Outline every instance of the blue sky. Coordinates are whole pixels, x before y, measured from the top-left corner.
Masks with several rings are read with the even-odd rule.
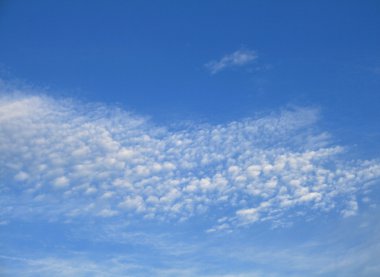
[[[380,253],[379,189],[380,171],[380,111],[378,107],[380,100],[380,3],[374,1],[141,1],[0,1],[0,275],[17,276],[379,276],[380,270],[376,258]]]

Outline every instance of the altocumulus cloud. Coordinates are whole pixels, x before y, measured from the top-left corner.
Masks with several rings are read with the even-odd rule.
[[[379,161],[347,160],[346,148],[331,143],[329,135],[317,128],[318,110],[303,108],[279,111],[265,116],[217,125],[196,125],[173,129],[163,126],[157,126],[145,118],[108,106],[83,104],[70,100],[59,100],[44,96],[1,96],[0,101],[1,216],[3,221],[32,216],[60,220],[73,220],[84,217],[97,218],[131,217],[142,220],[180,221],[206,215],[214,220],[207,231],[230,230],[244,225],[267,221],[277,224],[285,223],[297,214],[300,207],[306,216],[316,212],[336,212],[344,216],[354,215],[358,211],[357,197],[368,188],[372,181],[380,177],[380,165]]]

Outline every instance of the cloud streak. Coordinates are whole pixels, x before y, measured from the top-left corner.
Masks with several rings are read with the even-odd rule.
[[[228,68],[235,67],[240,67],[248,64],[251,63],[257,59],[257,55],[255,51],[249,50],[241,49],[236,51],[231,54],[226,55],[220,59],[209,62],[204,66],[209,70],[211,74],[215,74]]]
[[[9,97],[0,98],[0,166],[2,170],[1,190],[2,220],[34,216],[60,220],[72,220],[89,217],[102,218],[128,217],[141,220],[184,221],[203,215],[211,218],[209,232],[228,230],[264,221],[277,225],[287,224],[301,207],[308,218],[312,213],[334,211],[346,216],[354,215],[358,211],[357,197],[374,180],[380,178],[380,164],[376,161],[346,161],[345,156],[346,149],[338,145],[332,145],[328,134],[317,129],[318,111],[308,108],[281,111],[265,116],[217,125],[195,125],[174,130],[169,127],[155,125],[147,119],[118,109],[100,105],[92,105],[40,96]]]

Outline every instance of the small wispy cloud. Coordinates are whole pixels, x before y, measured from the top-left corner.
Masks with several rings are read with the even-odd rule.
[[[209,70],[211,74],[215,74],[227,68],[234,67],[238,67],[246,65],[252,62],[257,59],[257,55],[255,51],[251,50],[243,49],[241,49],[236,51],[231,54],[226,55],[220,59],[209,62],[205,64],[205,67]]]

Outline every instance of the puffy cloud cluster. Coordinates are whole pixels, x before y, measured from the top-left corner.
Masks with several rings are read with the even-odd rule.
[[[99,105],[86,105],[67,100],[58,100],[41,96],[25,96],[21,97],[3,97],[0,101],[0,153],[2,214],[4,218],[27,216],[44,216],[71,219],[79,217],[129,217],[162,220],[186,220],[196,215],[206,215],[214,220],[211,231],[229,229],[259,221],[277,222],[296,214],[298,208],[308,211],[328,211],[334,209],[346,217],[355,214],[358,208],[355,197],[369,182],[380,177],[380,164],[376,161],[346,161],[343,147],[331,145],[328,134],[318,131],[316,127],[318,112],[311,109],[299,109],[218,125],[196,125],[173,129],[155,125],[146,119],[115,108]]]

